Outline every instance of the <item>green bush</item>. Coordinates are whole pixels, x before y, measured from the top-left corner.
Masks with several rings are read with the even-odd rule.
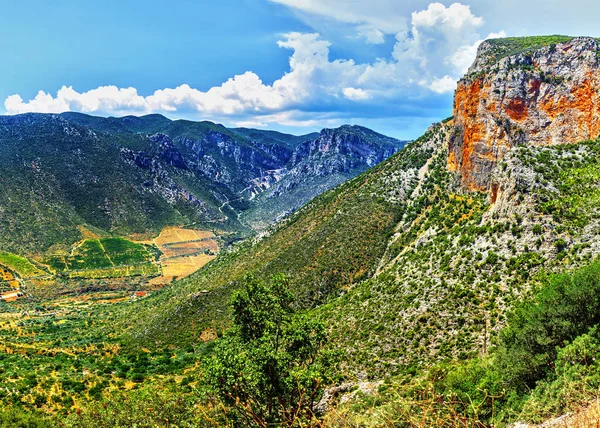
[[[596,397],[600,386],[600,336],[596,325],[588,333],[578,337],[569,344],[559,350],[554,364],[555,368],[553,373],[546,380],[539,382],[536,388],[526,402],[522,414],[527,420],[539,422],[558,414],[562,414],[589,403],[591,397]]]
[[[600,323],[600,263],[596,262],[571,274],[556,275],[551,277],[548,284],[541,290],[533,300],[524,302],[516,307],[508,317],[508,327],[501,332],[501,343],[497,360],[507,382],[518,391],[525,392],[535,387],[536,382],[547,377],[552,371],[559,347],[585,333],[592,327]]]
[[[57,426],[85,428],[90,427],[104,428],[121,427],[147,427],[176,426],[181,428],[188,427],[215,426],[210,424],[203,411],[205,409],[181,391],[173,391],[148,387],[143,389],[126,392],[121,391],[111,393],[110,397],[99,401],[89,401],[86,406],[71,414],[65,419],[61,418],[55,422]]]
[[[323,324],[293,312],[293,296],[284,277],[276,275],[268,285],[252,277],[246,277],[241,288],[232,296],[233,322],[234,326],[216,346],[214,355],[207,360],[205,383],[210,393],[230,407],[228,418],[252,425],[264,426],[274,424],[295,425],[299,420],[313,420],[313,405],[318,398],[333,365],[331,359],[319,350],[325,342],[326,337]]]
[[[0,410],[0,428],[45,428],[50,425],[49,421],[35,413],[27,412],[19,408],[4,408]]]

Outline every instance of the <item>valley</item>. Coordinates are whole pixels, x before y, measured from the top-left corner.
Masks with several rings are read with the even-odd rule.
[[[544,422],[572,412],[567,418],[593,417],[600,380],[600,100],[597,90],[587,91],[600,76],[600,40],[589,37],[544,36],[483,41],[473,65],[458,83],[452,116],[432,125],[416,141],[402,142],[358,126],[344,126],[298,137],[269,131],[225,127],[208,122],[173,121],[158,115],[104,119],[76,113],[0,117],[1,151],[21,161],[15,180],[8,184],[9,165],[0,159],[0,177],[9,189],[0,198],[0,404],[41,426],[136,426],[485,427]],[[48,160],[67,167],[71,173],[59,172]],[[35,219],[26,207],[41,207]],[[27,192],[31,182],[41,191]]]

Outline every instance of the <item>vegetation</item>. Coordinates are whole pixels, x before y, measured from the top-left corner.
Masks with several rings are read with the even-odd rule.
[[[324,386],[331,381],[330,374],[333,362],[331,355],[323,354],[321,348],[326,340],[324,326],[311,318],[298,314],[294,315],[293,297],[283,276],[273,278],[267,286],[253,277],[246,277],[240,290],[232,297],[233,327],[215,346],[213,355],[206,364],[206,381],[210,391],[223,401],[230,409],[225,412],[226,420],[231,423],[237,421],[249,426],[253,425],[260,426],[278,425],[293,426],[309,423],[315,419],[314,406]]]
[[[99,239],[89,239],[82,242],[73,249],[69,255],[54,255],[44,262],[54,271],[57,272],[97,270],[105,268],[111,268],[127,266],[133,266],[155,261],[157,256],[156,249],[121,238],[103,238]]]
[[[63,417],[73,426],[138,420],[151,425],[165,419],[180,426],[220,425],[227,419],[242,423],[315,421],[312,405],[333,381],[357,382],[361,378],[387,379],[374,395],[351,391],[351,400],[324,416],[329,424],[367,423],[383,425],[420,420],[451,426],[457,419],[473,426],[524,419],[536,420],[571,409],[585,401],[597,386],[594,358],[597,345],[596,318],[597,264],[569,276],[550,274],[591,262],[588,230],[596,224],[595,204],[585,204],[597,193],[597,141],[549,148],[520,147],[505,158],[506,170],[530,179],[515,179],[514,197],[520,210],[507,212],[492,211],[483,195],[460,193],[445,166],[444,125],[439,125],[395,157],[312,202],[261,239],[238,246],[196,274],[134,303],[129,299],[130,291],[96,292],[76,301],[65,297],[12,314],[1,327],[5,367],[19,367],[3,372],[4,403]],[[105,237],[88,240],[64,259],[73,267],[82,259],[89,269],[107,269],[108,260],[141,263],[153,254],[148,247]],[[143,399],[169,408],[143,413]],[[84,397],[95,397],[95,403],[84,406]],[[570,187],[560,187],[563,180],[574,180]],[[289,278],[271,278],[279,270]],[[174,409],[191,408],[177,417]],[[25,354],[28,364],[15,364]],[[255,278],[243,280],[250,271]]]
[[[41,415],[25,412],[21,409],[17,408],[5,408],[0,410],[0,428],[42,428],[48,426],[49,421]]]
[[[501,190],[492,204],[486,194],[464,191],[448,168],[448,135],[453,125],[451,119],[437,125],[388,160],[320,196],[259,237],[232,246],[195,274],[166,286],[152,288],[133,276],[158,274],[160,253],[155,246],[140,244],[117,236],[134,231],[134,209],[148,208],[146,191],[129,209],[111,201],[108,216],[71,203],[53,208],[52,215],[66,214],[78,232],[50,231],[36,245],[61,235],[62,243],[46,247],[43,257],[27,259],[3,252],[0,264],[19,274],[28,297],[0,304],[0,426],[247,426],[503,426],[518,421],[536,422],[577,409],[596,398],[600,384],[600,262],[597,258],[600,245],[600,140],[548,147],[517,146],[492,170],[491,182]],[[279,134],[226,129],[210,123],[172,122],[160,117],[103,120],[86,116],[66,115],[86,143],[119,141],[121,147],[141,153],[150,146],[138,133],[171,132],[181,137],[174,146],[192,157],[192,149],[183,141],[203,132],[208,142],[218,138],[239,139],[239,148],[256,149],[249,137],[260,141],[262,152],[288,150],[297,143]],[[211,213],[235,218],[229,232],[236,230],[237,210],[249,208],[244,201],[216,204],[218,198],[189,173],[165,167],[174,183],[205,199],[207,212],[194,211],[199,205],[169,204],[171,219],[150,215],[138,223],[146,230],[179,219],[207,222]],[[563,40],[554,38],[493,41],[497,54],[519,52]],[[26,236],[9,217],[0,217],[19,238]],[[93,169],[77,179],[89,185],[100,171]],[[76,141],[67,140],[73,153],[77,151]],[[142,167],[137,179],[149,179]],[[32,177],[44,170],[34,164]],[[45,270],[58,274],[49,282]],[[170,142],[155,136],[164,148]],[[166,253],[172,249],[166,244],[158,246]],[[218,194],[233,196],[231,188]],[[84,134],[84,128],[103,135]],[[3,196],[10,206],[16,199]]]
[[[42,275],[46,273],[37,266],[27,259],[23,257],[13,254],[5,252],[0,252],[0,265],[4,266],[9,269],[17,273],[20,277],[25,278]]]
[[[549,46],[553,46],[560,43],[564,43],[573,39],[575,37],[560,35],[552,35],[550,36],[535,36],[515,37],[491,39],[487,41],[493,46],[492,61],[494,63],[505,57],[521,54],[529,54],[543,47]]]
[[[541,422],[553,416],[576,410],[581,406],[595,399],[600,382],[597,359],[600,355],[600,339],[598,335],[598,315],[597,306],[600,299],[600,262],[595,262],[570,274],[549,275],[533,297],[518,303],[508,316],[508,325],[500,331],[498,343],[488,355],[463,362],[446,362],[418,372],[406,372],[402,375],[388,378],[376,397],[359,397],[346,406],[342,406],[332,418],[352,423],[359,422],[366,405],[371,407],[369,425],[380,426],[392,422],[431,426],[494,426],[516,421]]]

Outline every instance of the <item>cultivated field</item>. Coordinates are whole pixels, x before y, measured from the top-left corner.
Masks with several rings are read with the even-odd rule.
[[[179,227],[168,227],[163,230],[158,237],[152,241],[160,250],[162,253],[160,260],[162,268],[162,276],[155,278],[150,282],[153,284],[165,284],[170,282],[175,278],[181,278],[189,275],[202,267],[207,263],[215,258],[219,251],[219,247],[215,236],[212,232],[199,230],[187,229]]]

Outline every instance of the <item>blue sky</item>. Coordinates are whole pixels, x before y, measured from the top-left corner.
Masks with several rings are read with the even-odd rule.
[[[161,113],[172,118],[209,119],[231,126],[253,126],[299,133],[354,122],[400,138],[417,138],[430,123],[451,115],[453,85],[471,63],[478,43],[491,35],[571,34],[599,36],[595,17],[600,16],[600,6],[591,0],[553,1],[481,0],[458,3],[405,0],[292,0],[146,1],[3,0],[0,25],[2,65],[0,74],[0,113],[14,114],[27,111],[56,112],[70,110],[102,115]]]

